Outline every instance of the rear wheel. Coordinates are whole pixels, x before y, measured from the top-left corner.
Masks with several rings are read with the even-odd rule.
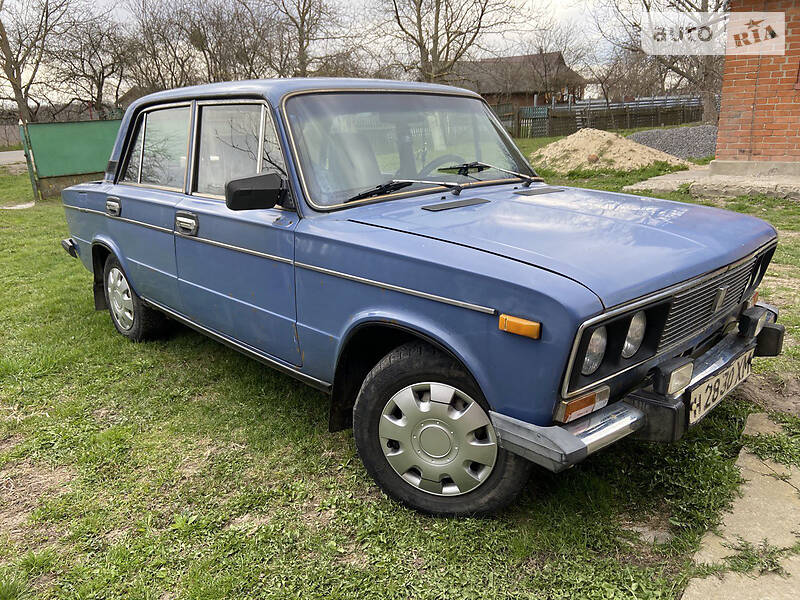
[[[422,342],[412,342],[395,349],[380,361],[366,377],[354,406],[354,435],[358,450],[367,470],[388,495],[420,511],[440,515],[467,515],[493,512],[510,503],[526,483],[531,467],[529,462],[500,448],[488,412],[488,405],[472,379],[456,361]]]
[[[129,339],[136,342],[142,341],[156,337],[163,331],[166,318],[162,314],[144,305],[131,286],[121,265],[115,256],[110,255],[104,265],[104,292],[111,319],[117,331]]]

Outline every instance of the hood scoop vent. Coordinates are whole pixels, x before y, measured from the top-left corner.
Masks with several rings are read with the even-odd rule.
[[[422,209],[427,211],[436,212],[458,208],[488,203],[491,201],[481,198],[472,198],[470,199],[464,199],[460,200],[429,205],[421,207]]]
[[[559,188],[551,186],[546,186],[542,187],[531,188],[514,192],[516,195],[531,196],[565,191],[565,188]]]

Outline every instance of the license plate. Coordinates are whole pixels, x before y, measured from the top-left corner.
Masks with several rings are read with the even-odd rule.
[[[738,357],[717,374],[706,380],[690,391],[689,400],[689,423],[694,424],[701,419],[712,409],[734,388],[751,374],[751,368],[754,348]]]

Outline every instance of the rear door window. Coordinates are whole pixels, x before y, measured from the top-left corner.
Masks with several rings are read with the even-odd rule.
[[[150,111],[146,116],[144,131],[144,140],[140,183],[178,190],[183,190],[188,154],[189,126],[191,117],[191,108],[186,106]]]

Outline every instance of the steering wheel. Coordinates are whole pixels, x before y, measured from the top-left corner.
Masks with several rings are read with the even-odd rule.
[[[461,156],[453,154],[447,154],[436,158],[424,165],[417,175],[418,178],[424,178],[430,175],[437,168],[443,166],[459,165],[468,162]]]

